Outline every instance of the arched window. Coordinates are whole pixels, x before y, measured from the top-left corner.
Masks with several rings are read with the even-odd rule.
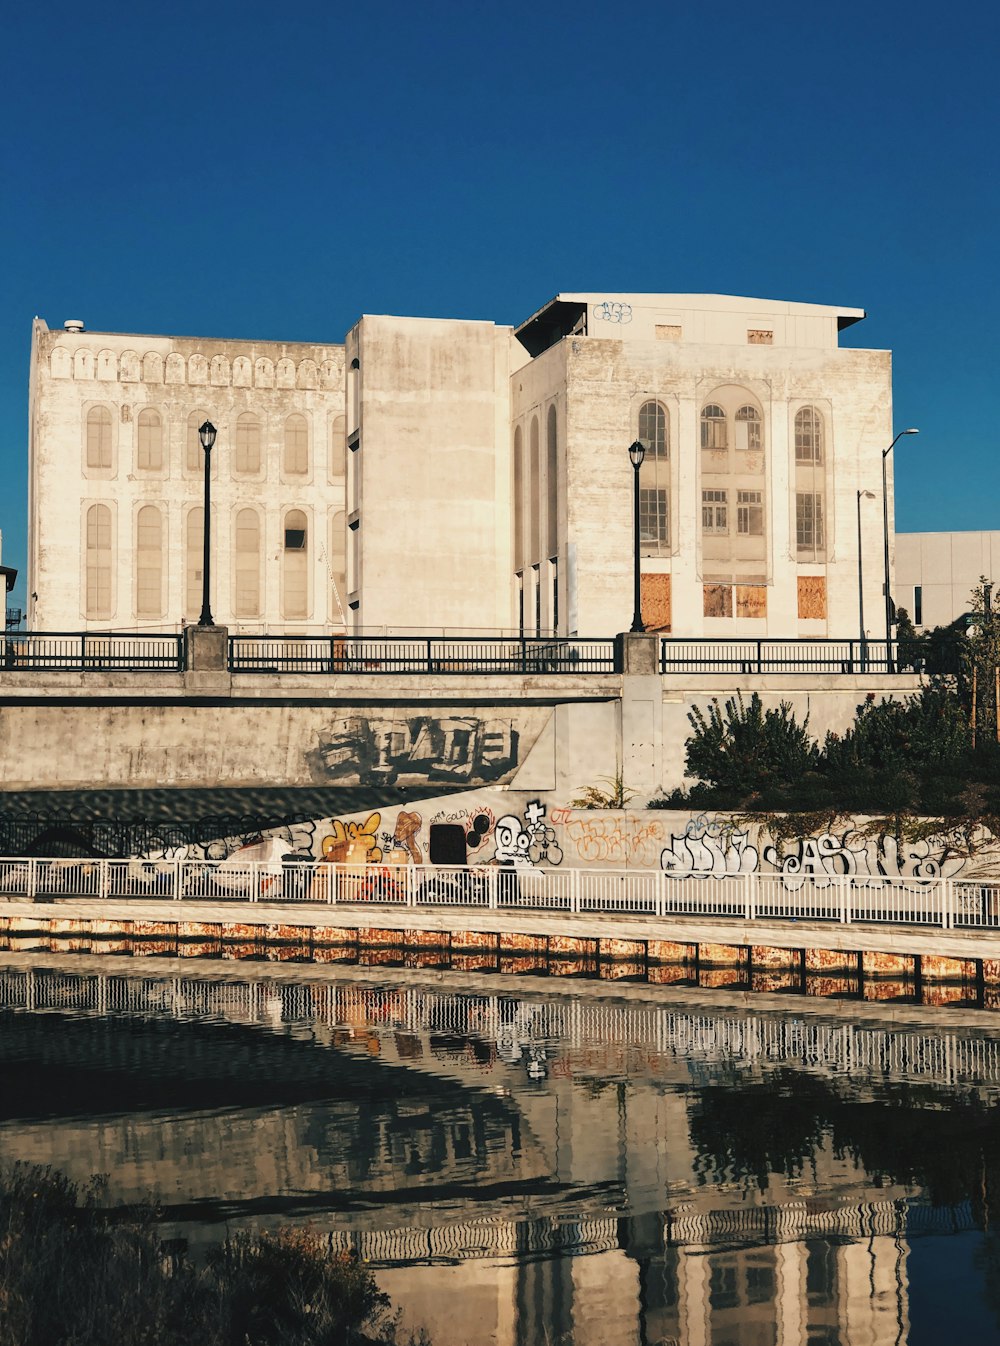
[[[198,432],[201,425],[210,419],[207,412],[195,411],[188,416],[186,434],[185,467],[188,472],[202,476],[204,472],[204,453]]]
[[[112,465],[112,420],[110,410],[106,407],[90,407],[87,414],[86,425],[86,437],[87,467],[91,469],[110,469]]]
[[[190,620],[196,620],[200,613],[203,596],[203,583],[204,511],[202,507],[196,507],[189,510],[186,517],[185,558],[185,616]]]
[[[144,506],[138,512],[136,524],[136,612],[139,617],[156,617],[162,615],[162,580],[163,566],[162,543],[162,520],[160,510],[153,506]]]
[[[158,412],[152,409],[146,408],[139,412],[137,430],[137,466],[139,470],[160,471],[163,465],[163,431],[161,418]]]
[[[234,453],[234,471],[241,474],[255,475],[260,472],[261,462],[261,443],[260,424],[257,416],[249,412],[244,412],[237,418]]]
[[[738,447],[744,448],[749,451],[759,451],[763,446],[762,433],[762,421],[760,413],[753,405],[743,405],[736,411],[736,421],[739,426],[746,425],[745,443],[738,442]]]
[[[293,414],[286,419],[284,429],[284,474],[289,475],[300,475],[307,474],[309,469],[308,456],[308,427],[305,417],[299,414]]]
[[[557,440],[557,415],[555,406],[550,406],[547,415],[547,459],[546,463],[547,485],[547,553],[550,559],[556,555],[558,550],[558,463]]]
[[[523,456],[523,430],[519,426],[515,429],[514,440],[513,488],[514,569],[518,573],[523,567],[523,477],[524,473]]]
[[[302,619],[308,617],[308,555],[307,520],[303,510],[289,510],[284,517],[283,556],[283,614],[286,619]]]
[[[638,422],[638,438],[645,446],[647,455],[660,458],[668,458],[669,450],[667,431],[667,417],[665,409],[656,401],[646,401],[640,408]]]
[[[726,414],[722,407],[716,404],[706,404],[701,413],[701,449],[727,449]]]
[[[796,414],[794,426],[795,450],[795,463],[821,463],[823,459],[823,419],[819,411],[814,406],[802,407]]]
[[[236,517],[235,538],[235,596],[234,613],[237,618],[256,618],[261,615],[260,592],[260,519],[255,509],[241,509]]]
[[[88,618],[110,618],[112,611],[112,526],[110,509],[104,504],[95,504],[88,509],[86,517],[86,576],[85,609]]]
[[[530,550],[529,562],[536,563],[540,560],[540,515],[542,504],[540,496],[539,429],[538,416],[532,416],[530,431]]]

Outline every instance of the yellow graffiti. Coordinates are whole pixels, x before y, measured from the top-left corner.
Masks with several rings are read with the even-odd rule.
[[[364,823],[353,821],[331,820],[331,833],[322,839],[322,859],[331,863],[343,863],[347,861],[351,851],[363,851],[365,863],[379,863],[383,857],[377,833],[381,820],[381,813],[375,812],[370,815]]]
[[[660,848],[663,844],[664,826],[660,821],[649,822],[625,814],[622,818],[573,818],[562,823],[563,836],[574,844],[581,860],[591,862],[650,865],[658,862]]]

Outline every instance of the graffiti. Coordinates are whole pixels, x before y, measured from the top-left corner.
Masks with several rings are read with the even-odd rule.
[[[423,857],[417,840],[422,824],[421,814],[414,812],[400,811],[397,816],[395,828],[391,839],[392,845],[389,855],[391,861],[395,852],[402,851],[408,860],[415,865],[423,865]]]
[[[632,309],[629,304],[618,301],[604,301],[594,306],[594,315],[596,319],[624,325],[632,322]]]
[[[600,817],[572,816],[571,810],[561,810],[571,816],[561,824],[564,847],[572,843],[580,860],[589,863],[597,863],[644,866],[656,866],[665,835],[662,822],[646,820],[626,813]]]
[[[773,846],[765,846],[763,853],[764,860],[781,876],[785,889],[796,891],[809,879],[818,887],[827,887],[842,875],[852,876],[852,887],[879,887],[887,877],[929,883],[937,879],[951,877],[963,868],[965,859],[955,856],[945,859],[943,839],[926,839],[900,846],[892,834],[869,839],[852,828],[839,837],[829,832],[798,840],[791,851],[782,854]]]
[[[760,853],[749,841],[748,833],[734,828],[732,824],[700,815],[690,819],[683,833],[670,835],[669,843],[660,853],[660,867],[666,872],[676,877],[687,877],[696,873],[699,877],[716,876],[723,877],[757,871]]]
[[[382,815],[375,811],[363,822],[353,821],[331,820],[329,834],[324,837],[321,844],[322,860],[331,863],[379,863],[383,857],[383,851],[379,843],[378,830]]]
[[[529,802],[524,811],[524,817],[529,839],[528,855],[533,864],[545,864],[557,866],[562,862],[563,852],[557,841],[554,829],[545,822],[546,811],[545,806],[536,799]]]
[[[518,761],[518,734],[511,722],[498,719],[484,721],[477,718],[417,716],[403,720],[370,720],[360,715],[341,718],[321,733],[318,748],[309,758],[319,776],[345,784],[390,785],[434,781],[466,785],[499,782],[513,773]]]

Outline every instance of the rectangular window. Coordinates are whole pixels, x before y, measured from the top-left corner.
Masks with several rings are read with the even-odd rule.
[[[739,490],[737,494],[737,534],[748,536],[763,536],[763,507],[761,491]]]
[[[918,626],[922,625],[922,585],[914,586],[913,608],[914,612],[913,619],[914,625]]]
[[[301,550],[305,549],[306,543],[306,533],[304,529],[292,528],[286,528],[284,532],[284,546],[286,550]]]
[[[821,550],[824,546],[823,496],[819,493],[811,492],[796,492],[796,540],[797,550],[801,552],[813,552]]]
[[[669,525],[666,490],[655,488],[640,488],[639,508],[640,538],[642,544],[664,546],[668,544]]]
[[[702,520],[703,532],[707,534],[728,534],[728,513],[727,502],[728,492],[724,490],[703,490],[702,495]]]

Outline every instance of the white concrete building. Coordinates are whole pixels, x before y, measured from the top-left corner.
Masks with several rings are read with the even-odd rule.
[[[898,606],[906,609],[915,627],[920,631],[948,625],[971,610],[973,592],[983,578],[994,583],[994,603],[1000,602],[1000,531],[958,531],[953,532],[897,533],[896,538],[896,585],[893,595]]]
[[[859,309],[707,295],[569,295],[558,295],[516,330],[486,322],[364,316],[341,347],[116,335],[34,325],[31,371],[29,583],[33,629],[177,629],[201,610],[202,466],[196,427],[207,417],[220,429],[213,460],[212,605],[215,621],[245,632],[476,631],[608,635],[631,625],[633,591],[633,472],[626,450],[638,438],[647,446],[639,478],[643,616],[647,626],[683,636],[858,636],[860,584],[869,635],[882,636],[881,452],[892,439],[890,354],[838,348],[838,331],[864,317]]]

